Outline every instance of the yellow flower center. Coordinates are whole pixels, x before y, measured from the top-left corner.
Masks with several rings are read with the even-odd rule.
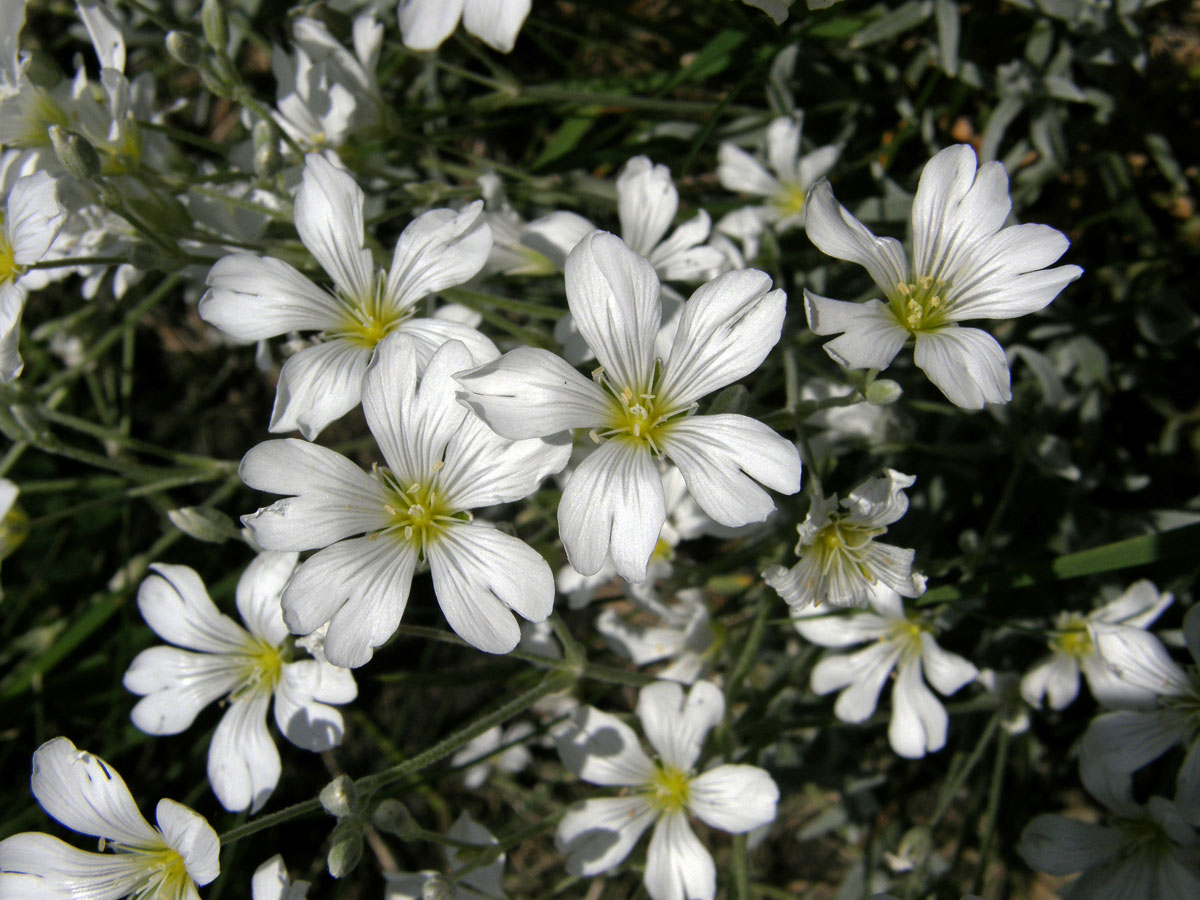
[[[676,767],[660,764],[651,779],[649,786],[649,801],[657,809],[663,812],[679,811],[686,808],[690,799],[690,775]]]
[[[383,533],[390,534],[412,545],[417,549],[419,561],[425,562],[427,548],[434,543],[453,522],[471,521],[470,511],[458,511],[449,506],[438,492],[433,478],[406,486],[401,485],[392,472],[382,468],[376,468],[377,474],[389,489],[391,496],[385,509],[392,520]],[[434,469],[440,469],[442,465],[439,460]]]
[[[656,363],[650,385],[644,388],[619,387],[611,383],[602,367],[593,372],[593,377],[607,393],[610,401],[610,410],[607,427],[593,430],[590,434],[595,443],[610,439],[618,439],[649,450],[657,458],[663,457],[662,441],[669,430],[671,423],[690,412],[693,407],[679,408],[660,395],[657,388],[661,381],[661,361]]]
[[[191,878],[181,855],[175,850],[165,846],[161,849],[135,851],[141,857],[140,861],[147,871],[145,880],[131,896],[136,900],[181,900],[194,895]]]
[[[773,203],[783,218],[798,214],[804,210],[806,202],[806,191],[799,183],[785,184],[785,193],[775,197]]]
[[[920,653],[922,648],[922,635],[926,633],[934,634],[934,629],[930,622],[915,613],[906,611],[904,620],[892,622],[889,634],[881,639],[901,645],[904,657],[911,657]]]
[[[889,299],[890,308],[899,323],[911,333],[936,330],[948,324],[945,307],[948,282],[936,280],[928,276],[921,276],[904,283],[897,284]]]
[[[840,569],[851,568],[873,585],[875,578],[863,559],[863,552],[872,539],[884,533],[886,528],[868,528],[835,518],[832,522],[819,530],[809,546],[801,549],[805,553],[816,553],[819,558],[818,568],[826,576],[836,567]]]
[[[250,638],[244,651],[243,670],[243,680],[231,695],[231,699],[237,700],[251,693],[273,693],[281,678],[284,664],[288,661],[284,656],[289,652],[284,648],[278,648],[258,638]]]
[[[1071,615],[1059,623],[1059,628],[1051,639],[1050,644],[1051,649],[1078,659],[1093,653],[1093,644],[1088,629],[1086,620],[1082,616],[1076,615]]]
[[[343,320],[338,326],[321,334],[325,339],[340,338],[367,349],[372,349],[411,315],[410,308],[398,309],[384,297],[384,276],[382,272],[377,277],[375,289],[370,295],[357,298],[339,295],[343,308]]]

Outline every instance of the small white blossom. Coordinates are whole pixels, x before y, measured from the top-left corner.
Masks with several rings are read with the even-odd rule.
[[[644,884],[652,900],[713,900],[717,879],[713,859],[687,822],[689,813],[713,828],[739,835],[774,821],[779,792],[767,771],[751,765],[726,764],[695,773],[707,733],[724,717],[724,698],[717,686],[701,680],[685,696],[679,683],[658,682],[641,689],[636,711],[647,738],[659,757],[654,762],[644,753],[633,730],[620,719],[589,706],[573,713],[572,726],[558,737],[558,750],[565,766],[587,783],[628,789],[620,796],[588,800],[568,810],[557,828],[557,845],[568,855],[567,866],[571,874],[589,876],[605,872],[622,862],[648,827],[654,826],[646,861]]]
[[[198,900],[197,886],[209,884],[219,873],[219,844],[217,834],[203,817],[175,800],[161,799],[156,808],[157,829],[146,822],[121,776],[99,757],[77,749],[69,739],[60,736],[42,745],[33,755],[32,792],[47,814],[75,832],[100,838],[101,852],[86,852],[44,833],[21,833],[0,841],[0,899],[5,900],[30,900],[34,898],[88,898],[92,900],[113,900],[134,895],[138,900]]]
[[[670,664],[655,674],[658,679],[693,684],[710,662],[716,638],[701,589],[687,589],[677,593],[675,603],[657,605],[661,612],[658,624],[644,624],[624,618],[610,605],[597,617],[596,627],[617,653],[631,660],[635,665],[642,666],[670,659]]]
[[[458,872],[467,868],[468,862],[458,848],[446,847],[446,855],[450,873],[449,878],[434,871],[414,873],[385,873],[385,900],[427,900],[432,897],[441,900],[506,900],[501,884],[506,858],[502,852],[485,865],[471,868],[459,877]],[[497,841],[489,830],[464,813],[455,822],[446,836],[455,841],[484,848],[496,845]]]
[[[973,409],[1010,400],[1010,372],[1003,348],[984,330],[961,327],[961,321],[982,318],[1014,318],[1042,309],[1083,272],[1075,265],[1047,268],[1069,248],[1066,236],[1047,225],[1025,224],[1002,227],[1012,207],[1004,165],[993,161],[979,168],[972,147],[959,145],[940,150],[925,167],[912,206],[913,253],[911,263],[897,239],[877,237],[835,200],[828,182],[819,182],[810,193],[807,206],[807,234],[825,254],[862,265],[888,301],[873,299],[865,303],[835,301],[805,290],[805,306],[810,328],[819,335],[841,335],[825,345],[827,354],[850,369],[886,369],[906,342],[913,340],[916,364],[956,406]]]
[[[289,497],[242,519],[260,546],[277,550],[320,550],[298,567],[282,595],[285,621],[295,634],[308,634],[329,623],[323,646],[328,659],[338,665],[359,667],[396,631],[407,603],[416,566],[429,566],[438,603],[452,629],[472,645],[491,653],[507,653],[517,645],[521,632],[512,612],[537,622],[551,613],[554,595],[553,576],[547,563],[532,547],[484,522],[474,521],[470,510],[520,500],[534,491],[543,478],[565,466],[571,448],[564,442],[504,439],[455,401],[454,374],[475,364],[471,352],[458,341],[449,341],[434,353],[422,375],[417,375],[422,350],[411,336],[397,333],[380,344],[362,386],[364,413],[387,466],[366,473],[335,451],[294,439],[265,442],[251,449],[242,460],[239,474],[248,486]]]
[[[305,900],[310,883],[301,880],[293,881],[288,874],[282,855],[276,854],[258,867],[253,874],[251,882],[251,900]]]
[[[934,622],[914,611],[906,611],[899,594],[880,584],[871,592],[871,612],[859,611],[836,615],[823,615],[816,608],[792,608],[794,627],[807,640],[826,647],[845,647],[870,641],[870,646],[848,655],[837,654],[824,657],[812,671],[811,688],[817,695],[840,691],[834,710],[840,720],[853,723],[863,722],[875,712],[880,691],[894,669],[897,674],[892,692],[892,714],[888,731],[889,741],[897,754],[909,758],[920,758],[945,746],[949,719],[944,707],[925,683],[925,679],[945,697],[954,693],[975,679],[979,671],[966,659],[942,649],[935,640],[936,628]]]
[[[699,399],[755,370],[779,338],[786,303],[782,290],[770,291],[770,277],[753,269],[727,273],[699,288],[685,305],[665,360],[655,351],[661,317],[659,282],[652,266],[611,234],[597,232],[580,242],[567,260],[566,279],[568,302],[577,325],[602,365],[589,381],[559,357],[537,348],[520,348],[491,363],[456,376],[465,391],[461,396],[497,433],[513,439],[551,435],[573,428],[587,428],[600,447],[583,461],[567,483],[558,510],[559,530],[571,565],[584,576],[596,573],[610,557],[618,573],[630,581],[643,580],[667,515],[658,460],[667,459],[678,467],[694,500],[715,522],[733,527],[766,519],[775,505],[758,483],[787,494],[799,490],[800,460],[795,446],[755,419],[739,415],[693,415]]]
[[[1152,583],[1144,579],[1133,584],[1117,599],[1086,614],[1066,611],[1057,614],[1056,626],[1049,642],[1052,654],[1035,665],[1021,680],[1021,694],[1032,707],[1041,707],[1044,696],[1048,698],[1052,709],[1064,709],[1078,695],[1080,670],[1086,677],[1092,694],[1103,706],[1118,707],[1153,705],[1157,694],[1122,679],[1101,655],[1092,636],[1092,626],[1104,626],[1110,629],[1130,628],[1147,629],[1174,599],[1170,593],[1160,595]]]
[[[805,521],[798,526],[799,540],[795,549],[800,561],[789,570],[777,565],[768,568],[763,574],[765,579],[793,609],[826,603],[836,607],[865,607],[879,583],[906,597],[917,597],[925,591],[925,577],[911,571],[914,552],[876,540],[907,512],[908,502],[903,490],[916,482],[914,477],[889,469],[884,474],[861,483],[839,505],[836,495],[814,500]]]
[[[518,722],[507,728],[497,725],[485,731],[462,747],[451,759],[451,764],[456,766],[467,765],[463,778],[463,785],[470,790],[475,790],[485,784],[494,769],[509,774],[514,774],[526,768],[532,760],[532,755],[523,742],[534,730],[533,725],[528,722]]]
[[[496,355],[494,343],[473,328],[447,319],[414,317],[420,299],[468,280],[483,267],[492,243],[490,228],[481,220],[482,204],[478,202],[457,213],[448,209],[431,210],[414,220],[397,240],[391,268],[385,273],[375,267],[370,250],[364,246],[363,193],[351,177],[319,155],[309,154],[295,202],[295,223],[302,242],[334,280],[335,292],[323,290],[285,261],[243,253],[224,257],[214,265],[207,279],[209,289],[198,307],[202,318],[239,340],[255,341],[292,332],[319,332],[320,341],[290,357],[281,371],[269,430],[278,433],[299,429],[306,439],[314,439],[326,425],[360,404],[363,375],[379,343],[391,333],[405,333],[415,340],[422,368],[436,349],[449,339],[463,342],[477,365]]]
[[[344,727],[342,714],[331,705],[351,702],[357,693],[352,673],[316,659],[293,660],[280,605],[281,594],[298,561],[295,553],[262,553],[252,561],[238,581],[235,601],[246,628],[218,611],[196,572],[187,566],[156,564],[138,591],[138,608],[156,634],[177,646],[157,646],[139,653],[124,676],[124,687],[142,697],[130,715],[137,728],[154,735],[176,734],[188,729],[201,709],[222,698],[227,705],[208,750],[208,778],[218,799],[226,809],[258,811],[273,792],[281,773],[281,758],[265,723],[272,700],[278,729],[293,744],[318,753],[341,743]]]

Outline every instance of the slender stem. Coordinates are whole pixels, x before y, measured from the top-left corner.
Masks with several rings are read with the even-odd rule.
[[[1010,735],[1007,730],[1001,729],[998,736],[996,756],[989,788],[989,796],[984,818],[984,830],[981,840],[980,856],[972,889],[973,893],[978,893],[985,877],[993,842],[1006,769]]]

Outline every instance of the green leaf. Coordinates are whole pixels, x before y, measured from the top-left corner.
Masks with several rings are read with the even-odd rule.
[[[564,156],[576,147],[595,124],[595,108],[581,109],[581,115],[572,116],[564,120],[562,124],[532,165],[532,169],[538,169]]]

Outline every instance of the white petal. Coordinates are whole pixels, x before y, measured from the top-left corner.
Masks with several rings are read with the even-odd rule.
[[[917,658],[901,663],[898,669],[898,675],[892,691],[893,713],[888,732],[890,742],[896,753],[907,758],[919,758],[930,752],[941,749],[945,744],[948,725],[948,716],[943,706],[925,684],[922,678],[921,667]]]
[[[559,270],[563,269],[569,254],[582,239],[597,229],[593,223],[579,215],[571,212],[560,211],[546,215],[527,224],[521,231],[521,242],[526,246],[550,259]]]
[[[1182,696],[1188,693],[1190,688],[1186,673],[1169,655],[1162,643],[1157,637],[1140,629],[1107,626],[1098,623],[1092,626],[1092,634],[1098,654],[1126,681],[1162,696]]]
[[[136,727],[149,734],[160,735],[177,734],[188,728],[203,708],[234,690],[244,678],[244,667],[236,657],[205,653],[194,653],[176,648],[160,646],[150,648],[137,655],[124,675],[123,683],[126,689],[143,697],[132,709],[131,718]]]
[[[303,881],[292,882],[287,872],[286,866],[281,855],[277,854],[256,868],[251,880],[251,900],[304,900],[310,883]]]
[[[341,326],[345,315],[342,304],[285,261],[241,253],[224,257],[214,264],[207,277],[208,292],[200,300],[198,311],[202,319],[237,339],[247,341],[260,340],[294,331],[323,331]]]
[[[810,686],[815,693],[823,694],[842,689],[835,705],[835,714],[840,720],[852,723],[863,722],[874,713],[882,687],[898,660],[900,650],[887,642],[878,642],[852,654],[827,656],[815,666],[810,679]]]
[[[892,625],[887,620],[870,613],[855,613],[847,614],[837,608],[817,607],[808,607],[791,608],[792,623],[798,633],[810,642],[827,647],[844,647],[876,639],[888,633]]]
[[[409,319],[396,329],[396,333],[407,335],[416,340],[418,351],[418,371],[423,370],[438,349],[452,339],[465,345],[470,355],[472,365],[481,365],[497,358],[500,354],[493,341],[471,324],[441,317]],[[437,312],[440,316],[453,308],[448,305],[439,308]]]
[[[654,765],[641,748],[636,734],[630,727],[614,716],[589,706],[576,708],[571,715],[569,723],[556,734],[556,746],[563,763],[569,770],[584,781],[601,786],[643,786],[649,782],[655,771]]]
[[[33,755],[31,785],[33,794],[46,813],[68,828],[83,834],[120,842],[135,848],[161,848],[161,838],[140,813],[127,786],[119,774],[100,758],[84,751],[79,751],[66,737],[58,737],[43,744]]]
[[[361,382],[371,356],[371,351],[347,340],[333,339],[301,350],[286,361],[280,373],[269,429],[273,434],[299,430],[307,440],[313,440],[328,424],[344,415],[360,403],[361,395]]]
[[[276,647],[282,644],[288,633],[282,617],[281,602],[282,592],[298,561],[298,552],[272,552],[268,551],[259,554],[251,561],[239,579],[236,590],[236,601],[240,616],[255,636]]]
[[[1156,705],[1157,695],[1153,692],[1129,683],[1120,677],[1118,673],[1096,653],[1085,657],[1079,662],[1088,681],[1089,690],[1098,703],[1110,709],[1131,708],[1152,708]]]
[[[74,897],[89,900],[118,900],[129,895],[146,876],[145,859],[133,854],[104,854],[82,851],[52,836],[41,833],[20,833],[0,841],[0,900],[69,900]]]
[[[251,449],[242,460],[238,473],[248,486],[268,492],[300,494],[277,502],[242,518],[259,545],[270,550],[298,550],[319,548],[352,535],[384,528],[389,522],[384,506],[388,501],[382,485],[335,451],[295,439],[264,442]]]
[[[300,187],[296,195],[294,206],[295,225],[302,241],[344,294],[355,301],[373,296],[375,277],[374,265],[370,251],[363,246],[363,193],[352,177],[318,154],[309,154],[306,158]]]
[[[177,852],[182,857],[189,875],[198,886],[206,885],[215,879],[219,873],[219,841],[218,836],[206,819],[190,808],[173,800],[164,798],[156,806],[156,822],[166,845]]]
[[[856,263],[866,268],[872,279],[886,294],[897,285],[908,281],[909,264],[901,244],[893,238],[878,238],[861,222],[837,202],[827,181],[821,181],[810,190],[806,204],[806,231],[813,244],[823,252],[836,258]]]
[[[649,256],[665,235],[678,210],[678,193],[672,181],[669,168],[664,165],[655,165],[647,156],[637,156],[627,162],[617,180],[618,209],[622,238],[630,249],[643,256]]]
[[[1085,823],[1057,815],[1040,815],[1031,821],[1022,832],[1017,851],[1031,868],[1052,875],[1067,875],[1097,866],[1117,856],[1125,845],[1125,840],[1118,831],[1090,823]]]
[[[798,160],[795,167],[794,183],[803,189],[807,189],[828,173],[837,161],[841,154],[841,148],[831,145],[825,145],[805,155]]]
[[[47,173],[40,171],[34,174],[17,179],[9,192],[6,205],[7,215],[2,227],[6,230],[14,262],[20,265],[29,265],[42,259],[49,250],[65,221],[66,213],[58,200],[56,183]]]
[[[674,407],[682,408],[716,390],[756,370],[779,339],[786,309],[786,296],[782,290],[772,290],[770,277],[758,270],[744,269],[719,276],[697,290],[684,306],[669,357],[664,365],[660,395]]]
[[[556,847],[567,856],[567,870],[575,876],[591,876],[607,871],[624,860],[642,834],[656,818],[655,810],[640,796],[592,799],[568,810],[559,823],[556,834]]]
[[[648,664],[672,657],[683,650],[684,633],[679,629],[663,627],[644,627],[624,621],[611,607],[601,612],[595,623],[597,631],[604,635],[613,649],[639,666]]]
[[[913,203],[912,216],[914,251],[914,270],[920,275],[940,280],[956,270],[963,255],[972,253],[977,245],[1000,229],[1011,207],[1008,191],[1008,180],[1003,165],[997,162],[987,163],[976,172],[976,156],[968,144],[944,148],[925,165]]]
[[[292,744],[314,752],[325,751],[341,743],[344,727],[342,714],[327,703],[347,704],[358,696],[354,676],[349,670],[326,664],[316,660],[302,660],[284,665],[280,682],[275,689],[274,716],[280,731]]]
[[[7,383],[17,378],[23,370],[23,362],[19,352],[20,322],[26,294],[22,288],[12,283],[0,284],[0,382]]]
[[[779,178],[784,181],[790,180],[794,174],[799,154],[802,126],[802,115],[777,117],[766,128],[766,138],[768,158],[771,167]]]
[[[471,33],[487,44],[500,52],[507,53],[512,50],[517,36],[531,9],[531,0],[467,0],[462,15],[464,27]]]
[[[320,551],[299,566],[285,590],[283,604],[285,620],[293,634],[310,634],[326,622],[330,622],[325,642],[326,657],[334,665],[353,668],[362,665],[370,659],[374,647],[380,646],[396,631],[406,605],[417,555],[411,547],[388,536],[382,536],[377,540],[367,537],[340,542]]]
[[[572,447],[569,435],[558,434],[546,439],[539,438],[511,441],[501,437],[473,413],[468,415],[446,450],[445,465],[439,476],[439,484],[448,504],[459,510],[479,508],[519,500],[532,494],[547,475],[559,473],[569,463]]]
[[[461,876],[461,884],[477,891],[485,897],[504,898],[501,882],[505,860],[505,854],[501,853],[485,866],[473,867]],[[456,820],[446,835],[452,840],[481,847],[495,846],[499,842],[488,829],[470,817],[468,813],[463,813]],[[468,866],[469,859],[461,858],[460,850],[452,847],[446,847],[447,862],[454,873]]]
[[[466,523],[449,527],[427,551],[438,602],[452,629],[475,647],[490,653],[508,653],[520,641],[520,629],[509,610],[514,610],[529,621],[543,621],[552,611],[554,596],[554,579],[548,564],[538,553],[520,540],[481,523]]]
[[[609,556],[618,573],[630,581],[644,581],[650,556],[656,544],[666,516],[660,475],[648,451],[612,439],[599,447],[580,464],[567,483],[558,507],[559,532],[570,563],[578,572],[589,576],[599,570]]]
[[[772,499],[755,481],[783,494],[792,494],[799,490],[801,473],[800,456],[795,446],[756,419],[734,414],[689,417],[672,424],[662,441],[664,454],[678,467],[692,496],[703,511],[720,524],[733,527],[764,520],[775,508]]]
[[[689,787],[690,798],[688,810],[710,826],[734,834],[744,833],[768,824],[775,819],[779,793],[778,787],[766,771],[756,766],[726,764],[712,769],[692,780]]]
[[[719,146],[717,176],[722,186],[730,191],[770,197],[782,192],[782,187],[777,179],[768,172],[753,156],[729,142],[724,142]]]
[[[1106,770],[1124,775],[1134,772],[1159,757],[1188,734],[1187,717],[1172,710],[1140,711],[1122,711],[1103,713],[1092,721],[1085,733],[1080,748],[1080,769]]]
[[[259,690],[252,690],[231,702],[215,731],[209,748],[207,769],[208,779],[217,798],[226,810],[257,812],[273,792],[281,774],[281,759],[267,728],[266,721],[271,693]]]
[[[1022,224],[1005,228],[982,243],[953,273],[946,306],[947,316],[956,321],[974,318],[1012,318],[1036,311],[1050,303],[1067,284],[1081,276],[1083,270],[1076,266],[1046,267],[1059,258],[1069,245],[1064,234],[1046,225]]]
[[[686,772],[693,768],[700,755],[706,736],[711,729],[721,722],[725,707],[723,693],[711,682],[697,682],[685,698],[680,684],[664,681],[658,681],[641,689],[637,705],[637,713],[647,738],[665,763]]]
[[[466,282],[480,271],[486,262],[492,246],[492,232],[482,215],[483,201],[475,201],[460,211],[437,209],[424,213],[406,227],[397,242],[385,289],[386,300],[397,309],[408,309],[426,296]]]
[[[1095,621],[1123,625],[1145,629],[1173,602],[1173,595],[1169,593],[1160,594],[1155,585],[1147,579],[1141,579],[1129,586],[1117,599],[1093,612],[1089,617]]]
[[[1063,709],[1077,697],[1079,685],[1079,666],[1075,659],[1065,654],[1057,653],[1045,658],[1028,671],[1022,678],[1020,684],[1020,692],[1023,699],[1032,707],[1041,708],[1043,697],[1048,694],[1051,708],[1057,710]]]
[[[568,303],[578,329],[605,369],[614,385],[636,391],[648,389],[654,365],[654,341],[662,321],[659,279],[650,263],[630,249],[616,236],[603,232],[596,232],[583,239],[572,251],[567,260],[565,278]]]
[[[1011,400],[1009,368],[1003,348],[987,333],[979,329],[951,326],[932,332],[919,332],[916,337],[914,361],[953,404],[966,409],[982,409],[985,403],[1005,403]]]
[[[730,268],[728,258],[720,249],[710,246],[698,246],[708,239],[712,229],[711,219],[706,211],[700,210],[694,217],[679,226],[668,238],[653,249],[648,258],[663,280],[697,281],[710,279]]]
[[[610,402],[600,386],[584,377],[562,359],[546,350],[525,347],[512,350],[490,364],[456,374],[456,379],[463,389],[460,400],[467,405],[497,433],[510,439],[543,437],[572,428],[598,426],[611,414]]]
[[[401,0],[398,10],[399,21],[405,46],[412,50],[427,51],[439,47],[449,36],[456,26],[463,11],[464,0],[451,0],[432,2],[428,0]]]
[[[974,681],[978,675],[978,669],[970,662],[961,656],[942,649],[930,633],[921,633],[921,658],[925,677],[931,686],[944,696],[950,696],[966,685]]]
[[[143,580],[138,593],[138,605],[143,618],[159,636],[172,643],[185,648],[219,654],[240,652],[249,640],[249,634],[232,619],[217,610],[197,573],[187,566],[160,564],[150,566],[154,574]]]
[[[716,884],[715,866],[710,854],[695,835],[682,812],[665,813],[655,826],[648,851],[644,881],[648,893],[653,900],[713,900]]]
[[[806,315],[810,330],[819,335],[843,334],[824,345],[826,352],[841,365],[853,369],[871,368],[886,369],[909,337],[909,332],[898,323],[887,305],[877,299],[863,303],[855,303],[828,299],[805,289],[804,296]]]

